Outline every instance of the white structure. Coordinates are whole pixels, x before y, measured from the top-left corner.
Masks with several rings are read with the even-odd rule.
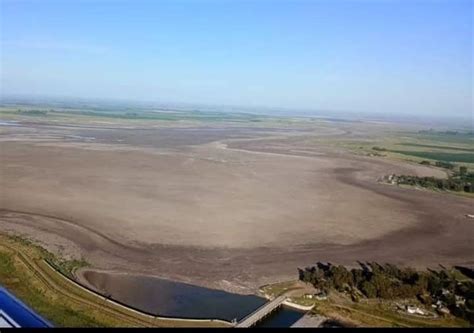
[[[419,307],[413,306],[407,306],[406,309],[409,314],[412,314],[425,315],[425,312],[421,309]]]

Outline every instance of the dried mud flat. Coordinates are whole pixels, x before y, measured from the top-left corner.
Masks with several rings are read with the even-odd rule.
[[[30,236],[50,249],[67,257],[83,257],[96,267],[110,270],[148,274],[230,291],[246,293],[265,283],[296,277],[296,268],[319,261],[331,261],[347,264],[369,260],[425,266],[458,264],[473,265],[474,261],[470,244],[474,238],[474,225],[463,216],[472,212],[472,200],[451,195],[395,187],[377,183],[378,178],[389,173],[445,176],[441,170],[406,163],[356,156],[347,152],[334,150],[312,141],[312,137],[350,135],[338,128],[296,130],[273,128],[214,128],[120,129],[80,128],[29,124],[20,126],[0,127],[0,230]]]

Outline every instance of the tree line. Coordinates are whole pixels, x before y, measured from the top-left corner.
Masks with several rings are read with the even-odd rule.
[[[422,177],[407,175],[392,175],[390,180],[398,184],[417,186],[442,190],[447,190],[461,192],[474,193],[474,172],[469,172],[465,166],[460,166],[459,171],[455,171],[446,179],[431,177]],[[421,164],[429,164],[429,161],[422,161]]]
[[[449,269],[418,271],[408,267],[403,268],[390,264],[382,264],[374,263],[359,263],[360,267],[349,269],[341,265],[318,263],[314,266],[298,269],[299,279],[323,291],[328,292],[332,290],[349,293],[354,301],[358,301],[360,297],[388,299],[405,299],[416,298],[426,305],[440,304],[449,309],[451,313],[474,323],[474,280],[462,274],[466,278],[461,280],[455,275],[461,272],[455,269]],[[463,268],[468,271],[473,272],[469,268]]]

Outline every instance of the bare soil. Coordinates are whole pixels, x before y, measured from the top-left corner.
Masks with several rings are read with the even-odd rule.
[[[390,186],[376,182],[383,175],[393,173],[446,177],[443,170],[380,158],[359,156],[319,143],[312,138],[351,135],[346,131],[335,128],[298,130],[271,128],[192,128],[127,130],[115,128],[97,129],[28,124],[21,126],[0,127],[0,231],[19,233],[33,238],[52,250],[68,257],[83,257],[96,267],[118,271],[150,274],[205,286],[246,293],[263,284],[296,277],[296,268],[319,261],[330,261],[347,264],[370,260],[424,266],[459,264],[474,265],[471,243],[474,238],[474,226],[464,215],[473,212],[472,199],[445,194]]]

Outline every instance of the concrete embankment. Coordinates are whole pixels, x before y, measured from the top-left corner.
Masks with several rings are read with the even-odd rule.
[[[286,299],[288,300],[283,301],[282,305],[283,304],[287,306],[298,310],[305,311],[309,311],[313,309],[315,305],[314,304],[306,306],[304,305],[297,304],[292,302],[291,299]]]

